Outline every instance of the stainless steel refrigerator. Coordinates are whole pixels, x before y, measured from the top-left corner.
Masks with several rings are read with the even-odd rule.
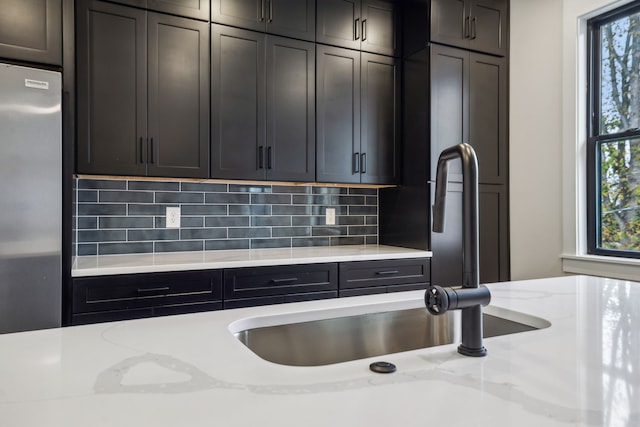
[[[61,326],[61,319],[62,160],[61,83],[61,73],[0,63],[0,333],[16,332]]]

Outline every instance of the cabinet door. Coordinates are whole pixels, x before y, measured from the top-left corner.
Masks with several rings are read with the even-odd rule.
[[[266,17],[268,13],[266,0],[211,0],[211,20],[216,23],[224,24],[249,29],[260,31],[265,31]]]
[[[61,0],[3,0],[0,9],[0,57],[58,65],[62,64],[62,11]]]
[[[273,34],[279,35],[311,41],[315,41],[316,23],[316,0],[269,0],[269,9],[267,13],[267,32]]]
[[[391,56],[400,55],[400,44],[398,38],[398,21],[399,9],[394,2],[377,0],[363,0],[362,4],[361,45],[361,50]]]
[[[265,179],[265,124],[266,120],[265,113],[266,98],[265,81],[265,35],[261,34],[214,24],[212,28],[212,122],[211,176],[215,178]]]
[[[399,114],[400,110],[400,68],[399,61],[392,57],[362,53],[361,58],[361,157],[360,161],[361,183],[390,184],[397,182],[399,166],[400,128]]]
[[[316,42],[354,49],[360,49],[362,28],[360,15],[361,11],[361,0],[317,0],[317,15]]]
[[[360,52],[333,47],[317,45],[317,74],[316,78],[317,116],[317,173],[316,178],[318,182],[338,182],[351,183],[360,182]]]
[[[507,52],[507,44],[508,0],[472,0],[469,15],[470,13],[469,33],[469,48],[473,50],[504,56]]]
[[[197,177],[208,178],[209,172],[209,24],[189,19],[153,13],[148,14],[148,89],[149,93],[148,116],[148,134],[150,147],[148,171],[150,176]]]
[[[469,77],[469,53],[463,50],[436,45],[431,45],[431,52],[431,179],[435,181],[438,156],[443,149],[465,142],[469,142],[469,91],[468,87]],[[453,161],[449,167],[449,181],[462,182],[460,161]]]
[[[79,173],[128,175],[146,175],[146,107],[147,94],[146,79],[147,75],[146,26],[145,11],[96,1],[82,1],[76,11],[77,27],[78,154],[77,169]]]
[[[466,48],[469,44],[467,34],[470,23],[470,18],[467,11],[468,8],[466,4],[468,0],[431,0],[431,40],[439,43]]]
[[[507,87],[506,64],[505,59],[486,55],[470,53],[469,115],[470,119],[469,128],[469,139],[477,154],[479,169],[479,182],[489,184],[506,184],[507,178],[508,157],[507,140]]]
[[[267,127],[266,160],[267,178],[271,180],[292,181],[315,181],[315,45],[312,43],[267,35]]]
[[[210,0],[147,0],[147,9],[173,14],[202,20],[209,21],[210,17]]]
[[[510,280],[509,261],[509,238],[508,233],[509,227],[507,185],[490,185],[480,184],[479,189],[479,247],[480,283],[490,283]]]

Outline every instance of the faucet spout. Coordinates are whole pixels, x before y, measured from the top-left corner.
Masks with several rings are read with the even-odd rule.
[[[482,312],[481,307],[487,305],[491,298],[489,290],[479,284],[478,190],[478,167],[476,154],[471,145],[464,143],[444,149],[439,157],[437,165],[435,199],[433,207],[433,232],[444,232],[448,173],[448,165],[450,161],[459,158],[462,163],[463,185],[463,246],[462,282],[460,287],[443,287],[432,285],[425,294],[425,303],[429,312],[435,315],[442,314],[451,309],[462,309],[462,342],[458,349],[461,354],[472,356],[486,356],[486,350],[483,344]]]

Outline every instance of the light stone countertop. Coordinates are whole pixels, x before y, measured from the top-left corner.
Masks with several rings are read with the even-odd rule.
[[[84,256],[75,257],[71,276],[78,277],[123,274],[178,271],[282,265],[316,263],[357,261],[431,257],[432,253],[428,251],[381,245],[339,246],[297,248],[204,251],[146,254]]]
[[[488,357],[470,358],[459,355],[454,344],[317,367],[291,367],[264,361],[238,342],[231,332],[248,325],[288,322],[423,306],[423,292],[416,291],[247,308],[0,335],[0,425],[25,427],[148,426],[216,426],[313,427],[430,426],[584,426],[637,427],[640,423],[640,283],[583,276],[489,284],[493,299],[486,311],[511,310],[545,319],[552,325],[545,329],[485,339]],[[385,375],[369,372],[368,365],[377,359],[397,364],[396,373]]]

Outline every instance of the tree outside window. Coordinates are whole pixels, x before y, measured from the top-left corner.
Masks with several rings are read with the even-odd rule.
[[[589,253],[640,257],[640,1],[636,1],[624,7],[595,18],[589,21],[589,80],[590,86],[589,113],[590,117],[588,151]]]

